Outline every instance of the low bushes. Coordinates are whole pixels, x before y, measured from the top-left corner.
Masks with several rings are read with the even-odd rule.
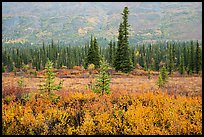
[[[149,135],[166,134],[175,135],[173,134],[186,135],[193,134],[197,135],[202,134],[202,97],[190,97],[176,96],[178,97],[171,96],[164,92],[159,91],[155,92],[140,93],[132,93],[112,91],[113,94],[101,96],[90,91],[84,92],[63,92],[53,93],[53,97],[47,96],[49,94],[37,92],[29,94],[29,100],[27,95],[24,97],[26,101],[14,100],[10,100],[9,103],[5,103],[10,99],[2,98],[2,131],[4,135],[18,134],[19,135],[55,135],[80,134],[87,135],[91,134],[98,135],[107,135],[112,134],[116,135],[127,134],[139,134]]]

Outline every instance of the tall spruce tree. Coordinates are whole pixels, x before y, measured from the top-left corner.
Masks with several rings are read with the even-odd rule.
[[[195,63],[194,56],[195,58],[194,51],[194,46],[193,41],[191,41],[190,48],[190,55],[189,68],[190,74],[193,73],[194,73],[194,68],[195,64],[194,61]]]
[[[135,54],[135,50],[136,49],[132,48],[132,54],[131,52],[132,56],[131,54],[133,66],[134,68],[136,65],[136,59]]]
[[[112,66],[114,64],[114,60],[116,55],[116,42],[114,40],[112,47],[113,47],[113,51],[111,52],[113,52],[112,57]]]
[[[179,70],[180,74],[182,74],[183,75],[185,71],[184,60],[184,55],[182,54],[180,58]]]
[[[99,65],[100,61],[99,48],[96,37],[94,37],[93,46],[94,44],[94,61],[93,63],[97,69],[98,68],[100,67],[100,63]]]
[[[201,55],[202,55],[201,53],[201,49],[200,49],[198,41],[197,41],[196,45],[196,49],[195,60],[195,71],[197,74],[201,71],[202,63]]]
[[[130,25],[128,23],[128,16],[129,12],[128,7],[125,7],[122,14],[123,16],[123,21],[124,22],[120,23],[119,28],[118,45],[117,50],[115,61],[115,67],[116,71],[121,71],[125,73],[126,73],[130,72],[133,68],[133,66],[130,56],[130,52],[128,38],[129,31],[128,33],[128,28]]]
[[[99,63],[100,59],[99,54],[99,49],[98,44],[96,39],[95,37],[93,41],[92,35],[91,38],[90,47],[89,47],[87,56],[86,61],[86,67],[90,64],[94,64],[96,68],[99,68]]]
[[[108,62],[112,67],[113,54],[113,50],[112,39],[109,44],[109,52],[108,56],[109,54],[108,58]]]
[[[170,74],[172,74],[174,69],[174,64],[173,53],[172,46],[170,43],[168,46],[168,53],[169,51],[168,58],[168,70]]]
[[[88,51],[86,59],[86,63],[85,67],[87,68],[89,64],[92,64],[93,63],[94,53],[94,48],[92,36],[91,37],[90,46],[86,46],[88,47]]]
[[[185,42],[183,42],[183,51],[184,59],[184,63],[185,69],[187,69],[188,63],[187,49],[186,46]]]
[[[121,51],[122,47],[122,41],[123,37],[122,28],[122,23],[120,23],[119,28],[119,32],[118,39],[117,48],[115,56],[114,66],[116,71],[119,71],[121,68],[121,66],[120,66],[122,62],[122,49]]]

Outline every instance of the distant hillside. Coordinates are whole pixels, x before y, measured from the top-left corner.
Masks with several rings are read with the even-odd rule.
[[[51,39],[63,41],[73,44],[83,44],[89,40],[91,34],[95,35],[102,42],[106,43],[112,39],[117,41],[118,27],[122,17],[121,13],[124,7],[128,5],[130,13],[129,15],[130,33],[130,43],[145,42],[157,40],[164,40],[168,39],[175,40],[188,40],[195,39],[202,40],[202,3],[190,2],[165,3],[159,2],[105,2],[101,3],[97,2],[89,3],[91,2],[70,2],[64,3],[60,2],[56,3],[47,3],[20,2],[16,3],[16,2],[9,3],[2,2],[2,42],[24,42],[26,41],[34,43],[40,43],[44,40],[49,42]]]

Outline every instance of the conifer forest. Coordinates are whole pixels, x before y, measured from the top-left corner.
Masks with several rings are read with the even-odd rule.
[[[49,14],[42,8],[50,8],[52,2],[44,3],[40,6],[41,10],[27,14],[27,10],[38,8],[37,2],[32,4],[37,6],[28,8],[23,12],[19,8],[15,8],[15,3],[4,2],[2,8],[3,8],[2,19],[2,76],[2,134],[5,135],[202,135],[202,40],[198,38],[200,29],[191,29],[192,23],[185,28],[189,33],[193,33],[195,37],[189,35],[192,39],[187,36],[187,32],[183,31],[179,34],[169,32],[168,38],[165,31],[165,25],[169,27],[167,30],[181,31],[179,27],[175,29],[173,25],[166,25],[173,22],[165,22],[170,14],[174,14],[171,9],[175,8],[174,12],[179,12],[171,18],[182,20],[184,16],[198,20],[195,24],[199,22],[199,6],[203,3],[183,3],[183,7],[191,5],[198,6],[194,12],[193,6],[191,14],[195,13],[195,19],[186,11],[180,12],[183,10],[181,2],[168,4],[159,3],[137,2],[133,4],[129,2],[115,3],[103,3],[103,6],[98,3],[84,2],[73,4],[71,9],[76,12],[65,12],[70,5],[63,9],[63,3],[59,2],[54,6],[59,5],[56,10],[62,11],[55,17],[60,19],[52,22],[52,9],[48,10]],[[33,36],[35,32],[35,28],[30,34],[22,34],[28,30],[31,19],[27,19],[30,14],[33,16],[38,15],[43,18],[41,24],[63,23],[63,11],[69,15],[69,19],[76,20],[74,26],[70,26],[65,23],[59,33],[61,38],[55,32],[48,32],[59,28],[55,26],[51,27],[40,28],[42,32],[47,32],[47,36],[41,33],[40,37]],[[162,12],[161,16],[165,13],[164,17],[161,17],[161,24],[162,33],[158,40],[148,36],[155,33],[150,31],[146,34],[146,30],[142,31],[137,31],[134,25],[143,21],[142,17],[136,19],[137,15],[146,15],[150,20],[145,22],[151,24],[157,16],[149,15],[153,12],[156,14],[169,9],[169,12]],[[97,22],[97,19],[107,16],[110,29],[111,29],[111,21],[114,28],[115,33],[111,32],[114,37],[110,36],[103,23]],[[66,27],[71,30],[67,32],[74,35],[72,36],[67,34],[63,36]],[[81,15],[83,20],[87,20],[88,24],[80,23]],[[94,26],[100,26],[100,31],[94,30]],[[76,31],[70,29],[78,26],[81,28]],[[188,21],[179,26],[182,28],[189,23]],[[161,6],[158,11],[156,3]],[[39,28],[35,21],[32,23]],[[15,25],[19,22],[23,23],[20,25]],[[112,10],[109,4],[113,4]],[[67,38],[68,42],[62,41]],[[22,5],[26,4],[26,2],[22,2]],[[138,33],[138,35],[133,33],[133,31]],[[140,8],[144,5],[144,9]],[[48,35],[52,33],[52,37]],[[100,22],[106,21],[105,19]],[[85,12],[79,12],[81,10]]]

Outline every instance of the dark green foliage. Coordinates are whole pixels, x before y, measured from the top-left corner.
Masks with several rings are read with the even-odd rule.
[[[114,65],[114,61],[116,56],[116,42],[114,40],[112,47],[113,45],[113,49],[112,60],[112,65]]]
[[[113,46],[112,41],[110,41],[109,46],[109,51],[108,62],[112,67],[113,61],[113,55],[114,57],[113,52]]]
[[[94,51],[95,55],[93,64],[94,64],[96,68],[99,68],[100,59],[99,52],[99,47],[97,41],[97,40],[94,36]]]
[[[195,67],[195,62],[194,58],[195,60],[194,50],[194,46],[193,41],[191,41],[190,50],[189,59],[190,57],[189,62],[189,69],[190,73],[189,71],[190,74],[194,73]]]
[[[116,71],[119,71],[121,68],[121,66],[120,66],[122,62],[122,56],[123,58],[122,53],[122,41],[123,37],[122,30],[122,23],[120,23],[119,29],[119,33],[117,47],[115,60],[114,65]]]
[[[169,44],[168,47],[168,70],[170,74],[172,74],[174,70],[174,58],[173,51],[172,44]]]
[[[115,64],[114,64],[116,71],[121,71],[125,73],[126,73],[130,72],[133,68],[133,66],[130,56],[130,52],[128,38],[129,31],[128,33],[128,28],[130,25],[128,23],[128,16],[129,12],[128,7],[125,7],[122,14],[123,16],[123,21],[124,22],[120,23],[119,27],[118,44],[116,53]]]
[[[96,39],[95,37],[93,41],[92,37],[91,35],[91,37],[90,46],[88,50],[87,58],[86,59],[86,69],[89,64],[94,64],[96,68],[99,68],[99,63],[100,59],[99,54],[99,49],[98,44]]]
[[[179,70],[180,74],[184,74],[185,72],[184,59],[184,57],[182,53],[180,60]]]
[[[132,52],[132,59],[133,67],[137,66],[136,65],[136,60],[135,51],[133,47],[131,54]]]
[[[197,74],[201,71],[202,65],[202,59],[201,48],[199,46],[198,40],[196,44],[196,48],[195,61],[195,70]]]
[[[41,45],[22,45],[18,46],[14,44],[11,44],[6,46],[2,46],[2,62],[6,72],[12,72],[20,70],[26,71],[25,66],[29,65],[29,69],[41,70],[45,69],[45,65],[49,56],[54,58],[53,63],[53,68],[60,68],[65,65],[67,68],[71,68],[82,65],[86,68],[87,58],[89,50],[88,43],[83,46],[64,45],[63,43],[57,43],[53,42],[52,46],[49,44],[45,43]],[[142,69],[158,71],[163,65],[167,66],[168,71],[172,73],[175,71],[179,71],[179,69],[181,62],[181,56],[183,53],[184,61],[184,69],[186,70],[187,74],[202,73],[202,42],[183,41],[168,41],[168,43],[160,41],[156,43],[152,44],[144,44],[132,45],[128,55],[131,62],[138,67],[141,66]],[[116,42],[112,42],[112,56],[113,66],[117,70],[122,67],[121,63],[124,62],[123,59],[126,58],[124,54],[124,49],[119,38],[119,40],[117,44],[121,46],[115,46]],[[104,56],[106,60],[110,63],[110,46],[105,47],[99,46],[100,56]],[[174,61],[172,51],[173,51],[171,45],[175,44],[175,63]],[[94,45],[94,38],[92,38],[92,45]],[[19,57],[17,60],[17,50]],[[92,58],[88,59],[94,61],[92,56]],[[196,43],[192,46],[192,43]],[[17,67],[19,64],[20,68]]]
[[[188,64],[188,58],[187,47],[184,41],[182,47],[183,45],[183,52],[184,58],[184,62],[185,70],[187,68]],[[182,51],[181,50],[181,52],[182,52]]]
[[[109,75],[107,71],[108,71],[108,65],[104,58],[103,57],[101,61],[100,59],[100,65],[99,74],[96,80],[96,82],[93,88],[93,91],[96,93],[101,93],[102,95],[105,94],[103,93],[110,94],[110,86],[111,80]]]

